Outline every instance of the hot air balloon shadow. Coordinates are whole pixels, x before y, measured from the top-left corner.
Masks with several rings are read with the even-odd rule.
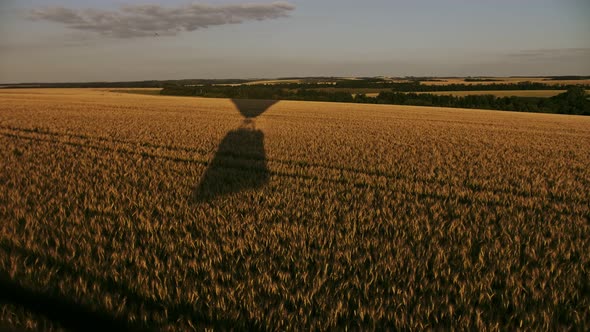
[[[264,142],[264,133],[255,128],[255,119],[279,101],[267,100],[248,100],[234,99],[232,101],[240,113],[244,116],[244,120],[240,127],[229,132],[221,142],[213,158],[194,192],[194,198],[196,202],[207,202],[219,197],[248,190],[261,188],[269,182],[270,174],[267,164]]]

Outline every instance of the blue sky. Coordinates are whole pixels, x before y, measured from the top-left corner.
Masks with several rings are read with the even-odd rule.
[[[197,1],[111,0],[91,1],[54,0],[0,0],[0,82],[118,81],[123,80],[199,78],[247,78],[301,76],[425,76],[590,75],[590,0],[369,0],[363,1],[341,0],[239,1]],[[155,14],[142,17],[144,4],[151,4]],[[186,15],[190,4],[205,4]],[[243,4],[255,4],[246,11]],[[208,8],[208,13],[201,13],[201,8]]]

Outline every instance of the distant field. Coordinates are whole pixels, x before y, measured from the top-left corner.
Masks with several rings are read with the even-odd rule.
[[[387,91],[388,92],[392,90],[391,88],[382,88],[384,89],[376,88],[315,88],[317,89],[313,89],[313,90],[325,92],[329,92],[333,93],[336,92],[347,92],[353,94],[374,94],[376,95],[383,91]]]
[[[451,95],[455,96],[462,97],[470,95],[493,95],[497,97],[505,97],[509,96],[524,97],[539,97],[543,98],[552,97],[567,91],[563,90],[523,90],[501,91],[493,91],[448,91],[426,92],[418,92],[421,93],[425,93],[439,95]]]
[[[590,84],[590,80],[552,80],[545,78],[534,77],[510,78],[498,78],[491,78],[498,81],[486,81],[466,82],[464,78],[440,79],[440,81],[425,81],[421,84],[430,85],[437,85],[458,84],[475,85],[482,84],[480,85],[499,84],[514,84],[522,82],[528,82],[541,83],[551,85],[571,85]]]
[[[441,95],[465,96],[472,95],[493,95],[497,97],[513,96],[522,97],[552,97],[565,92],[565,90],[517,90],[495,91],[491,90],[489,91],[445,91],[423,92],[417,92],[419,93]],[[354,94],[365,94],[369,97],[377,97],[380,92],[388,92],[392,89],[349,89],[327,88],[319,88],[314,90],[329,92],[348,92]],[[589,94],[590,90],[588,90]]]
[[[585,330],[590,324],[589,270],[590,259],[590,117],[383,105],[214,99],[141,95],[86,89],[51,89],[43,90],[0,90],[0,326],[18,329],[54,330],[59,327],[105,330],[331,330],[495,330]]]
[[[565,90],[517,90],[495,91],[487,91],[442,91],[420,92],[416,92],[414,93],[432,94],[440,96],[450,96],[463,97],[467,96],[488,95],[492,95],[498,97],[535,97],[546,98],[556,96],[561,93],[565,93]],[[371,91],[369,92],[363,92],[369,97],[377,97],[380,91]],[[391,91],[391,89],[383,89],[383,91]]]
[[[254,81],[246,83],[244,83],[248,85],[263,84],[279,84],[296,83],[300,83],[303,81],[299,79],[295,79],[283,80],[277,79],[279,80],[266,80]]]

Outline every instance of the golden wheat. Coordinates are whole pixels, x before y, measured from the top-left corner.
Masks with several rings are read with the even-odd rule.
[[[590,324],[590,167],[590,117],[417,107],[280,101],[273,103],[123,94],[102,90],[50,89],[46,90],[0,90],[0,298],[0,321],[10,327],[52,330],[73,325],[76,317],[64,317],[41,304],[88,308],[79,315],[103,326],[161,330],[220,329],[305,330],[314,329],[423,329],[436,328],[485,329],[587,329]],[[10,285],[14,296],[1,295]]]

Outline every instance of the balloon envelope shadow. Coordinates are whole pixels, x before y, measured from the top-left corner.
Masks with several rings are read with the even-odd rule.
[[[264,136],[263,132],[254,128],[254,124],[252,120],[262,114],[278,101],[266,100],[242,100],[234,99],[232,101],[240,113],[245,117],[245,121],[240,128],[229,132],[221,142],[214,157],[194,192],[194,198],[196,202],[204,202],[212,200],[220,196],[241,192],[245,190],[260,188],[267,184],[270,178],[264,146]]]
[[[279,102],[278,100],[266,100],[244,99],[232,99],[232,101],[238,110],[244,117],[248,119],[252,119],[257,117],[262,114],[275,104]]]

